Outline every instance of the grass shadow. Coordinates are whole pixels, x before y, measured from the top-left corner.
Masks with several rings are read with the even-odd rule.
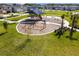
[[[15,50],[19,51],[26,47],[27,43],[31,42],[31,39],[26,39],[23,43],[18,46],[17,45]]]

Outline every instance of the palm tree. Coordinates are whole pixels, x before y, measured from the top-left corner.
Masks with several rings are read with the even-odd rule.
[[[63,14],[61,17],[62,20],[61,25],[61,31],[60,29],[62,35],[63,33],[63,27],[65,15]]]
[[[61,26],[56,32],[56,36],[57,34],[59,39],[61,36],[62,34],[63,36],[63,33],[64,29],[63,31],[64,27],[63,27],[65,15],[64,14],[61,16],[62,22],[61,21]]]
[[[7,32],[8,24],[5,20],[3,23],[3,26],[5,30],[5,32]]]
[[[79,15],[74,15],[76,16],[75,25],[74,27],[78,29],[78,25],[77,27],[78,23]]]
[[[71,18],[72,22],[72,26],[70,30],[70,39],[72,39],[73,33],[73,28],[76,27],[76,22],[78,18],[77,15],[72,15]]]

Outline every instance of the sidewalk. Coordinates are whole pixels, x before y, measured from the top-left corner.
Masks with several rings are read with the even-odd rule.
[[[22,21],[23,20],[28,19],[26,18],[16,21],[14,21],[2,19],[0,19],[0,21],[7,21],[7,23],[18,23]],[[69,26],[69,22],[65,20],[64,21],[64,27],[66,27],[70,29],[72,28]],[[60,27],[61,24],[54,23],[50,22],[45,22],[48,24],[52,24],[59,25]],[[75,31],[79,32],[79,29],[75,29],[75,27],[74,30],[77,30]],[[47,16],[47,18],[52,18],[52,16]],[[60,17],[56,17],[54,18],[59,18],[60,20]],[[6,15],[4,16],[8,16],[10,15]],[[22,15],[21,13],[20,17]],[[24,13],[23,15],[25,15]],[[44,16],[44,18],[45,18],[45,17]]]

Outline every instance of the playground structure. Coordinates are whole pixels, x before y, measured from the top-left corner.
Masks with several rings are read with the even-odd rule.
[[[31,32],[31,29],[37,30],[41,30],[40,31],[44,29],[46,26],[46,21],[44,20],[42,20],[41,14],[44,13],[40,11],[35,8],[31,8],[33,9],[28,9],[27,12],[28,13],[31,15],[29,19],[24,20],[20,22],[20,26],[23,25],[22,28],[25,29],[25,33],[27,30],[28,35],[30,30]],[[32,15],[30,14],[34,14],[34,16]],[[41,22],[41,23],[40,24],[40,22]]]
[[[27,19],[25,19],[21,21],[17,24],[16,28],[19,33],[23,34],[27,35],[25,34],[36,35],[42,35],[50,33],[60,28],[61,26],[62,21],[61,17],[51,16],[42,16],[40,15],[44,13],[43,12],[36,9],[27,9],[29,10],[25,13],[29,13],[30,15],[31,16]],[[64,24],[65,26],[65,21]],[[68,23],[67,25],[69,25]],[[35,15],[32,15],[33,14]]]

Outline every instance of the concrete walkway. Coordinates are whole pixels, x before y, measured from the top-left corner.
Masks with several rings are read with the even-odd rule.
[[[61,21],[62,21],[60,17],[52,16],[46,16],[44,17],[45,16],[41,17],[44,19],[42,20],[46,20],[46,28],[45,28],[40,31],[38,28],[41,28],[39,26],[41,26],[43,22],[38,21],[40,22],[36,22],[40,25],[38,26],[34,25],[36,26],[32,28],[31,27],[31,31],[30,35],[43,35],[48,34],[55,31],[56,30],[61,27]],[[26,35],[28,32],[28,24],[24,24],[18,23],[16,27],[16,30],[20,33]],[[69,26],[69,22],[65,20],[64,21],[64,27],[68,27]],[[17,21],[20,22],[26,19],[22,19],[22,20]],[[39,30],[34,29],[37,28]],[[32,27],[32,25],[30,26]]]
[[[17,20],[19,21],[13,21],[5,19],[0,19],[0,21],[6,21],[8,23],[17,23],[21,21]],[[24,15],[28,15],[26,14],[21,14],[13,13],[15,14],[11,13],[14,15],[23,16]],[[11,15],[11,14],[7,15],[2,16],[4,17],[7,17]],[[25,17],[24,19],[20,19],[22,20],[26,19]]]
[[[13,21],[2,19],[0,19],[0,21],[6,21],[8,23],[16,23],[17,24],[26,19],[28,18],[25,18],[17,21]],[[69,26],[69,22],[65,20],[64,21],[64,27],[66,27],[70,29],[72,28]],[[61,26],[61,24],[52,22],[48,22],[47,20],[46,24],[57,25],[57,26]],[[54,18],[58,19],[62,19],[59,17],[54,16]],[[51,19],[53,16],[47,16],[48,17],[47,18]],[[77,30],[75,31],[79,32],[79,29],[75,29],[75,27],[74,30]],[[46,17],[45,15],[45,18],[43,15],[44,20]],[[22,15],[21,13],[20,17]],[[51,31],[52,32],[55,30]],[[47,33],[43,33],[46,34],[47,34]],[[26,15],[25,13],[24,15]],[[49,33],[51,32],[47,32]],[[17,28],[16,27],[16,29],[17,29]],[[18,32],[19,32],[19,31],[18,30]],[[42,35],[42,34],[41,33],[41,35]]]

